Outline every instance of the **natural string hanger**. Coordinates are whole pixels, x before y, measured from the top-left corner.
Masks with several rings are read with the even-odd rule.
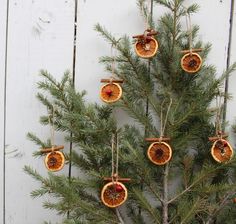
[[[110,83],[112,83],[115,79],[116,78],[115,75],[116,57],[116,56],[114,52],[114,48],[116,49],[117,44],[119,43],[120,39],[119,39],[115,42],[117,43],[112,43],[111,48],[111,59],[112,57],[111,72],[112,74],[110,78]]]
[[[119,175],[118,176],[119,164],[119,152],[118,137],[117,135],[115,136],[115,134],[112,134],[112,171],[111,175],[113,184],[115,182],[117,182]],[[115,150],[116,152],[116,159],[114,158],[115,156]],[[115,141],[115,137],[116,137],[116,143]]]
[[[111,48],[111,59],[112,57],[111,72],[112,74],[110,78],[110,82],[111,82],[116,78],[115,75],[116,58],[116,54],[114,53],[114,49],[116,49],[117,45],[121,39],[122,38],[118,39],[115,43],[112,43]]]
[[[161,121],[160,128],[160,141],[161,143],[163,136],[164,138],[164,134],[166,126],[167,120],[170,110],[172,103],[172,98],[170,98],[170,101],[167,109],[166,116],[163,124],[163,107],[166,100],[164,99],[161,105],[161,110],[160,123]]]
[[[51,134],[50,138],[52,150],[53,153],[55,146],[55,131],[54,122],[55,110],[53,105],[52,108],[51,114],[48,108],[48,112],[49,116],[48,114],[48,119],[50,127],[50,136]]]
[[[219,134],[221,139],[222,137],[222,100],[223,96],[221,95],[223,95],[219,90],[219,94],[220,95],[216,96],[216,109],[217,107],[216,116],[216,120],[215,124],[216,128],[216,136],[219,136]]]
[[[111,70],[112,74],[110,80],[111,83],[115,78],[115,68],[116,60],[114,52],[114,44],[112,44],[111,47],[111,53],[112,63],[111,67],[112,71]]]
[[[186,11],[186,24],[189,37],[189,46],[190,54],[192,54],[192,26],[190,13],[187,12],[187,9]]]
[[[149,9],[151,5],[151,0],[147,0],[146,9],[146,16],[145,13],[145,4],[144,6],[145,0],[143,3],[142,9],[142,13],[144,20],[146,29],[147,31],[150,27],[149,26],[149,21],[151,14],[149,11]]]

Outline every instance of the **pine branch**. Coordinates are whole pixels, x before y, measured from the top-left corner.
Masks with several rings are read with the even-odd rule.
[[[218,170],[223,169],[221,168],[229,165],[229,163],[227,164],[223,164],[213,167],[205,167],[205,171],[200,172],[192,183],[180,193],[178,194],[168,201],[168,205],[169,204],[175,201],[180,197],[191,190],[194,187],[203,181],[211,175],[215,173]],[[232,159],[230,163],[234,164]]]
[[[219,83],[223,83],[223,80],[227,77],[229,77],[232,73],[236,71],[236,62],[235,62],[231,65],[230,65],[228,69],[224,71],[222,75],[219,79]]]
[[[95,30],[100,33],[101,36],[105,38],[104,39],[108,41],[111,45],[118,47],[118,40],[115,39],[111,34],[112,33],[110,33],[103,27],[99,24],[96,24],[95,26]]]
[[[226,77],[236,70],[236,63],[231,66],[220,78],[216,79],[216,70],[214,66],[203,64],[201,70],[196,74],[190,75],[183,71],[180,66],[181,55],[180,50],[189,48],[189,31],[183,30],[181,18],[198,11],[198,4],[192,4],[188,7],[184,7],[184,0],[154,0],[154,2],[165,7],[168,12],[161,17],[156,26],[151,20],[144,0],[137,0],[138,6],[148,21],[150,26],[158,30],[159,51],[148,64],[134,53],[132,40],[127,36],[118,39],[98,23],[95,28],[103,38],[117,50],[115,75],[125,81],[122,86],[123,90],[122,100],[111,106],[102,106],[86,103],[84,99],[84,92],[80,93],[74,89],[69,70],[65,72],[63,78],[58,82],[51,74],[44,70],[40,71],[43,79],[38,85],[40,92],[37,97],[42,104],[48,109],[56,108],[55,113],[55,130],[67,134],[66,141],[73,142],[73,150],[72,157],[66,156],[78,170],[79,176],[73,177],[69,180],[64,176],[59,176],[49,173],[47,177],[43,177],[35,170],[29,167],[25,167],[25,171],[40,183],[41,187],[31,192],[31,197],[40,197],[47,194],[58,200],[43,203],[46,208],[55,210],[60,214],[65,214],[69,209],[71,217],[62,222],[68,224],[96,224],[125,223],[127,218],[127,211],[122,209],[122,216],[118,209],[112,210],[107,208],[100,202],[99,195],[100,189],[103,185],[102,177],[110,175],[111,157],[111,136],[118,128],[112,113],[113,108],[123,108],[133,120],[134,125],[127,125],[119,130],[120,163],[119,168],[120,176],[132,176],[131,188],[128,201],[129,215],[133,223],[142,224],[147,222],[158,223],[190,223],[205,222],[211,217],[215,218],[217,212],[222,216],[218,220],[225,216],[224,212],[233,208],[229,203],[229,194],[234,189],[235,159],[231,160],[228,164],[218,165],[211,164],[208,141],[207,136],[214,132],[214,125],[210,124],[215,110],[208,109]],[[169,165],[159,169],[154,169],[152,164],[147,161],[146,151],[147,145],[143,139],[143,132],[145,127],[151,137],[159,134],[156,124],[161,112],[161,101],[170,97],[174,100],[167,120],[166,131],[171,138],[172,143],[175,148],[175,153],[169,171]],[[210,50],[210,44],[204,44],[198,40],[198,26],[192,24],[193,48],[203,48],[201,55],[204,62]],[[100,59],[108,73],[112,71],[113,58],[105,56]],[[51,145],[50,141],[44,142],[33,134],[29,134],[30,140],[43,147]],[[176,181],[176,175],[179,179],[176,188],[181,188],[176,192],[171,190],[171,183]],[[40,119],[42,125],[48,125],[48,116],[44,114]],[[149,102],[150,110],[147,115],[145,110],[146,98]],[[220,192],[217,199],[214,192]],[[184,156],[184,162],[179,165]],[[163,112],[167,112],[164,105]],[[169,193],[173,194],[170,198]]]
[[[133,223],[138,224],[144,224],[146,223],[141,214],[141,213],[136,211],[136,209],[131,206],[128,206],[129,212],[128,214],[130,218],[131,218]]]
[[[148,201],[144,196],[142,192],[138,189],[134,189],[131,191],[135,194],[134,195],[138,200],[137,202],[142,206],[143,210],[145,210],[152,218],[154,223],[160,224],[161,223],[160,220],[160,216],[155,208],[154,210],[151,205]]]
[[[45,183],[45,179],[35,170],[29,166],[24,166],[24,170],[23,168],[24,172],[25,172],[31,176],[36,180],[42,182],[40,183]]]
[[[205,211],[206,207],[206,200],[202,200],[199,198],[197,198],[192,204],[192,205],[187,208],[187,212],[183,218],[182,216],[181,223],[182,224],[189,223],[189,222],[194,220],[195,218],[195,214],[202,211]]]
[[[163,205],[162,212],[162,223],[164,224],[168,224],[168,213],[169,215],[168,208],[168,203],[169,205],[168,198],[168,182],[169,170],[169,166],[168,162],[165,166],[164,170],[163,185],[163,192],[162,207]]]
[[[122,217],[118,208],[115,208],[115,211],[119,221],[119,224],[125,224],[125,222],[124,222]]]
[[[173,11],[173,7],[171,3],[171,1],[163,0],[154,0],[155,2],[159,4],[164,6],[172,11]]]
[[[34,134],[33,133],[29,133],[28,132],[27,137],[30,141],[34,142],[34,143],[42,148],[44,148],[49,147],[48,142],[44,142],[39,139],[39,137],[38,137]]]
[[[210,224],[212,219],[213,221],[215,217],[216,218],[218,214],[226,205],[226,204],[229,200],[229,198],[231,203],[231,200],[232,196],[236,194],[236,190],[233,191],[231,191],[224,195],[223,199],[222,199],[218,205],[209,215],[209,217],[206,223],[209,223]]]

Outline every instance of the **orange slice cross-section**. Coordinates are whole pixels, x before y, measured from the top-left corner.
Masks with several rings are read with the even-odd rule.
[[[211,149],[211,154],[216,161],[220,163],[224,163],[228,162],[232,158],[234,153],[232,148],[228,141],[227,141],[223,139],[219,139],[214,142]]]
[[[127,190],[125,186],[125,185],[120,182],[110,182],[105,185],[104,186],[101,192],[101,199],[105,206],[112,208],[115,208],[121,205],[127,200],[128,194]]]
[[[157,165],[163,165],[167,163],[171,159],[172,155],[172,150],[170,146],[165,142],[153,142],[149,147],[147,153],[148,157],[151,161],[152,162]]]
[[[201,67],[202,63],[202,60],[199,54],[195,53],[188,53],[184,55],[181,60],[181,65],[182,69],[188,73],[195,73],[199,71]]]
[[[107,103],[112,103],[117,101],[121,98],[122,94],[122,89],[119,84],[115,83],[110,83],[103,85],[101,88],[100,92],[100,96],[103,101]]]
[[[44,163],[45,161],[45,165],[48,170],[53,171],[53,172],[58,171],[62,169],[65,163],[65,157],[63,153],[59,151],[54,151],[49,153],[48,153],[45,158]]]
[[[135,51],[138,56],[144,58],[149,58],[153,57],[157,53],[158,47],[158,43],[155,38],[151,37],[149,39],[145,41],[143,40],[137,40],[135,44]]]

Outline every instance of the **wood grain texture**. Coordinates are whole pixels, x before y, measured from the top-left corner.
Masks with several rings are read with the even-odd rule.
[[[5,73],[6,65],[5,67],[6,61],[6,37],[7,15],[7,0],[3,0],[1,1],[0,14],[0,178],[0,223],[4,223],[4,204],[5,196],[4,187],[5,177],[4,173],[5,169],[4,160],[5,155],[4,151],[5,145],[5,140],[4,142],[5,135],[4,131],[5,127],[4,121],[5,113],[4,109],[5,107]]]
[[[38,150],[37,146],[26,139],[26,134],[30,131],[37,134],[41,138],[45,140],[50,136],[50,128],[41,126],[38,121],[40,116],[47,113],[46,109],[39,103],[35,96],[37,92],[37,82],[42,79],[38,75],[40,69],[47,69],[54,76],[59,79],[66,69],[71,69],[72,63],[73,35],[74,1],[54,0],[45,0],[23,1],[18,0],[10,2],[9,35],[7,85],[6,91],[7,95],[6,108],[7,112],[6,121],[6,179],[6,224],[41,224],[45,220],[55,222],[61,222],[62,218],[56,214],[56,212],[47,210],[42,207],[42,200],[47,200],[47,198],[35,200],[30,197],[30,191],[38,188],[39,184],[21,170],[25,165],[29,165],[35,169],[41,174],[46,175],[47,171],[44,165],[43,157],[36,159],[32,157],[32,152]],[[55,132],[55,143],[59,145],[64,144],[64,137]],[[65,167],[61,172],[67,173],[68,167]]]
[[[214,1],[214,6],[211,0],[200,0],[196,1],[192,0],[186,2],[188,6],[192,3],[196,3],[200,5],[200,9],[197,13],[192,16],[192,23],[199,25],[200,30],[199,31],[199,39],[205,43],[210,42],[212,45],[212,49],[209,54],[207,62],[216,66],[218,76],[223,72],[226,67],[227,54],[228,38],[229,25],[230,13],[230,1],[222,1],[220,0]],[[215,16],[217,15],[223,15],[221,16]]]

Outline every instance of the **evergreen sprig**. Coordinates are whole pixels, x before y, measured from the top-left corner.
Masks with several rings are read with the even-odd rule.
[[[39,92],[36,97],[50,111],[55,108],[55,129],[65,134],[65,140],[73,143],[73,151],[66,158],[72,162],[75,175],[71,179],[62,175],[56,175],[49,173],[47,177],[43,177],[35,170],[26,166],[24,170],[42,185],[31,193],[33,197],[38,197],[48,194],[57,199],[56,201],[46,201],[43,206],[48,209],[52,209],[63,215],[69,211],[69,216],[63,223],[71,224],[90,223],[99,223],[104,224],[117,223],[177,223],[195,224],[204,223],[220,223],[227,218],[231,224],[236,216],[235,207],[232,203],[232,198],[236,196],[235,174],[236,168],[235,156],[230,162],[223,164],[216,163],[211,157],[210,152],[211,144],[207,137],[215,135],[215,126],[213,122],[216,110],[212,105],[222,86],[226,77],[235,72],[236,63],[233,64],[217,78],[215,66],[207,64],[207,56],[212,45],[203,43],[198,39],[199,27],[193,24],[192,29],[193,47],[204,49],[200,54],[203,60],[202,70],[195,74],[188,74],[181,69],[180,62],[182,56],[181,50],[189,48],[189,32],[183,25],[182,20],[189,14],[196,13],[199,9],[197,3],[184,7],[185,0],[154,0],[155,4],[161,5],[167,9],[165,14],[155,23],[150,17],[149,24],[159,32],[157,37],[160,46],[157,55],[147,62],[136,55],[133,50],[133,41],[126,35],[118,38],[99,24],[95,25],[95,30],[111,45],[117,49],[115,75],[124,80],[122,99],[113,105],[104,106],[85,102],[84,98],[85,92],[79,92],[74,88],[70,73],[66,71],[61,81],[57,81],[51,74],[44,70],[40,72],[42,79],[38,84]],[[127,184],[129,195],[129,199],[123,209],[113,210],[105,207],[100,200],[100,190],[104,184],[103,177],[111,175],[111,136],[117,132],[119,136],[119,176],[132,178],[131,182]],[[166,166],[156,166],[149,161],[146,152],[149,145],[143,138],[148,137],[158,137],[160,133],[160,123],[161,113],[166,114],[170,98],[173,102],[167,118],[165,134],[171,138],[170,144],[173,151],[172,159]],[[118,128],[117,122],[112,112],[114,108],[120,108],[126,111],[132,123]],[[50,146],[50,141],[43,141],[35,135],[30,133],[27,137],[42,148]],[[103,56],[100,61],[108,72],[112,71],[113,58],[109,56]],[[148,10],[143,0],[138,0],[137,4],[146,19]],[[48,114],[42,116],[40,120],[43,125],[49,125]],[[40,155],[40,150],[34,154]],[[229,94],[224,96],[229,99]]]

